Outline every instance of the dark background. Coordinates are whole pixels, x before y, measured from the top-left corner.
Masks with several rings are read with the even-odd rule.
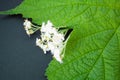
[[[36,33],[29,38],[25,32],[24,28],[23,27],[23,22],[24,20],[21,15],[16,15],[12,16],[6,15],[0,15],[0,80],[47,80],[45,76],[44,77],[45,71],[45,70],[48,66],[48,65],[52,58],[50,54],[44,55],[42,50],[39,48],[35,46],[35,41],[37,36],[40,34]],[[0,11],[3,11],[15,8],[17,6],[23,1],[21,0],[0,0]]]

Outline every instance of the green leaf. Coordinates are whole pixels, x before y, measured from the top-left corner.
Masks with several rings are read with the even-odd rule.
[[[59,27],[64,26],[69,27],[67,28],[72,28],[73,30],[70,35],[65,49],[65,56],[63,60],[64,62],[63,64],[59,64],[56,60],[51,61],[48,68],[47,67],[46,73],[48,80],[120,80],[120,0],[25,0],[21,5],[14,9],[9,11],[4,12],[2,13],[11,14],[23,14],[23,17],[28,18],[32,18],[33,22],[39,24],[40,24],[44,21],[51,20],[55,26]]]

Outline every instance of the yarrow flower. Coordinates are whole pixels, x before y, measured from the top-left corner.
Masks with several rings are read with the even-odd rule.
[[[59,62],[62,63],[62,58],[61,54],[63,49],[64,43],[63,44],[64,39],[64,35],[61,33],[59,33],[57,29],[53,27],[53,25],[49,20],[46,25],[43,21],[42,26],[40,30],[41,32],[41,39],[36,38],[36,46],[38,46],[43,49],[44,53],[46,54],[47,51],[50,51],[55,59]]]

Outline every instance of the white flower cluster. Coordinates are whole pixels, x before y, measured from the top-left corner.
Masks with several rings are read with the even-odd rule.
[[[64,55],[61,55],[62,51],[64,47],[64,41],[63,43],[64,39],[64,35],[63,34],[58,32],[58,29],[54,28],[52,23],[50,21],[46,22],[48,23],[46,24],[43,22],[41,27],[33,25],[31,22],[26,19],[24,23],[23,24],[27,34],[30,36],[30,34],[32,34],[36,31],[40,29],[41,33],[41,39],[36,38],[36,46],[39,46],[42,50],[43,48],[44,53],[46,54],[47,51],[50,51],[55,59],[59,62],[62,63],[62,59]]]
[[[36,45],[43,49],[44,53],[46,54],[47,51],[51,51],[51,52],[53,56],[58,62],[62,63],[62,56],[61,55],[64,43],[63,45],[64,37],[64,35],[60,33],[59,33],[57,29],[53,27],[53,24],[49,21],[46,23],[48,24],[42,23],[41,31],[40,29],[41,33],[41,39],[38,39],[37,37],[36,41]]]
[[[26,19],[24,23],[23,24],[27,34],[28,34],[29,37],[31,33],[32,34],[35,32],[31,29],[32,27],[32,23]]]

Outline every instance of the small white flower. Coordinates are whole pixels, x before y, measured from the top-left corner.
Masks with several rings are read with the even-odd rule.
[[[48,44],[49,50],[51,50],[52,54],[54,54],[52,51],[53,50],[55,49],[55,44],[54,46],[53,42],[49,42]]]
[[[27,34],[30,36],[30,34],[33,34],[35,32],[31,29],[32,27],[32,23],[26,19],[24,23],[23,24]]]
[[[39,46],[40,48],[42,41],[40,39],[36,38],[36,46]]]
[[[43,41],[40,39],[36,38],[36,46],[37,46],[43,49],[43,50],[46,55],[47,50],[48,52],[49,50],[47,45],[44,45]]]
[[[43,23],[45,22],[42,23],[41,32],[42,33],[55,34],[57,33],[57,28],[56,30],[53,26],[52,28],[53,24],[48,20],[47,24]]]
[[[55,49],[54,49],[52,53],[53,53],[53,56],[58,62],[63,63],[61,56],[61,53],[59,49],[57,48]]]
[[[42,41],[45,41],[46,39],[47,43],[50,39],[51,35],[47,33],[43,34],[45,35],[41,35]]]
[[[61,45],[62,41],[63,43],[64,37],[62,34],[58,33],[57,34],[53,36],[53,42],[55,42],[55,44],[59,44],[60,43]]]
[[[26,19],[24,23],[23,24],[25,27],[25,29],[30,29],[31,27],[31,22]]]

